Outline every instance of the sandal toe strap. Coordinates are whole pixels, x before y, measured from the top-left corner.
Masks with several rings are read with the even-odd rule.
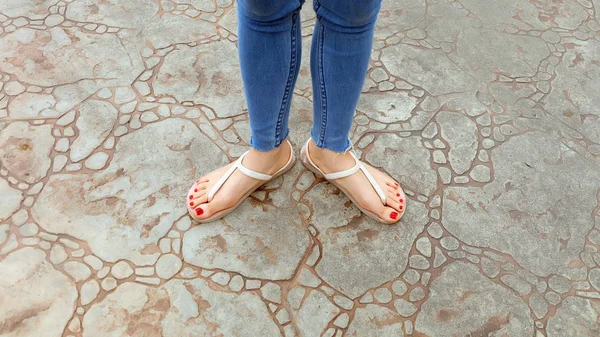
[[[364,165],[360,164],[360,169],[367,178],[370,183],[380,198],[383,204],[386,205],[386,195],[385,193],[372,175]]]

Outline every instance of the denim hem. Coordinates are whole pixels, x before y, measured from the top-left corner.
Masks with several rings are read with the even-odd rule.
[[[267,152],[279,147],[288,137],[289,135],[289,129],[286,129],[285,134],[284,132],[284,137],[281,138],[281,140],[271,141],[257,141],[255,137],[251,136],[250,142],[250,146],[254,149],[258,151],[265,152]]]
[[[350,140],[348,140],[343,144],[332,144],[325,142],[324,142],[320,144],[316,142],[314,134],[315,132],[311,131],[311,136],[312,140],[316,143],[317,148],[323,149],[327,149],[334,152],[339,153],[345,153],[353,148],[352,147]]]

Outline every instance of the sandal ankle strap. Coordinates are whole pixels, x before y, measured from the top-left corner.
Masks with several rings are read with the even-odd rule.
[[[246,167],[242,164],[243,159],[249,152],[248,150],[240,156],[235,162],[227,171],[215,184],[211,189],[208,194],[208,202],[212,201],[215,195],[224,184],[228,180],[235,170],[238,170],[245,175],[251,178],[264,181],[269,181],[275,176],[287,167],[294,159],[292,144],[286,139],[290,147],[290,156],[288,160],[285,165],[272,175],[257,172],[250,169]]]
[[[332,180],[339,179],[350,176],[356,173],[361,170],[366,177],[373,188],[380,198],[383,204],[385,205],[387,200],[386,195],[375,179],[365,166],[361,163],[351,150],[349,152],[353,158],[355,162],[355,164],[352,168],[342,171],[327,174],[322,171],[312,160],[309,153],[309,144],[311,139],[309,139],[306,144],[306,158],[311,166],[312,165],[326,180]]]

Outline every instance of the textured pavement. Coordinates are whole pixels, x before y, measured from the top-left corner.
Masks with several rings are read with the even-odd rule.
[[[351,134],[358,155],[400,180],[409,196],[407,214],[397,226],[384,226],[366,218],[334,186],[313,176],[300,165],[254,193],[235,213],[216,223],[197,226],[187,217],[184,196],[192,180],[234,159],[248,148],[249,128],[236,51],[236,13],[231,0],[0,0],[0,336],[37,337],[328,336],[397,336],[600,337],[600,0],[385,0],[378,24],[371,65]],[[297,148],[307,139],[313,113],[308,58],[314,15],[308,3],[303,10],[304,57],[291,111],[291,139]]]

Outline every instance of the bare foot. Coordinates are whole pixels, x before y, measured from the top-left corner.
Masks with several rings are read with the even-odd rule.
[[[193,217],[200,221],[211,217],[216,213],[226,210],[234,206],[249,192],[254,190],[266,183],[266,181],[252,178],[236,170],[231,175],[217,192],[212,200],[208,202],[208,195],[212,187],[224,176],[227,170],[236,163],[231,163],[199,178],[194,184],[188,193],[187,200],[188,208]],[[272,175],[282,168],[289,160],[292,154],[292,150],[288,141],[284,141],[279,147],[267,152],[263,152],[253,149],[247,153],[242,162],[244,166],[253,171],[269,175]]]
[[[399,221],[403,214],[406,208],[406,197],[402,189],[397,182],[386,174],[371,166],[363,162],[364,165],[385,194],[387,200],[384,204],[364,173],[361,170],[347,177],[335,179],[335,183],[347,191],[360,207],[376,215],[383,221],[390,224]],[[337,153],[327,149],[321,149],[317,147],[315,142],[311,139],[308,145],[310,157],[315,165],[322,171],[327,174],[347,170],[355,166],[356,162],[349,152],[343,153]]]

